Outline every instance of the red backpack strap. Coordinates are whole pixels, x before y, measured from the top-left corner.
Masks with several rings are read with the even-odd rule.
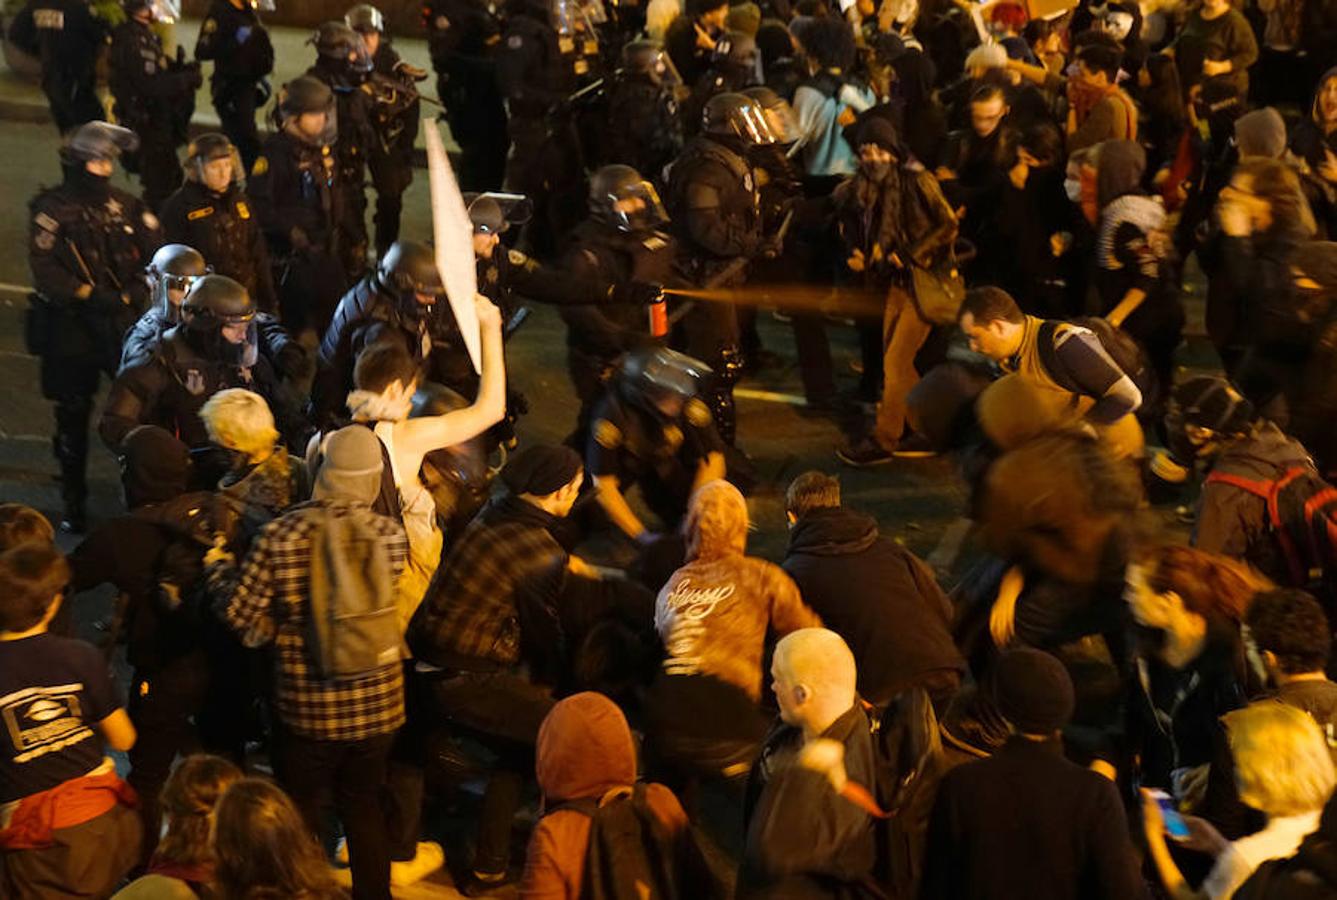
[[[1300,477],[1312,471],[1304,467],[1294,467],[1285,471],[1274,484],[1274,491],[1268,499],[1268,512],[1275,532],[1291,573],[1293,582],[1300,587],[1308,581],[1309,570],[1293,536],[1282,519],[1279,507],[1279,498],[1282,490]],[[1305,522],[1305,531],[1308,532],[1308,500],[1304,506]]]
[[[1232,474],[1213,471],[1206,478],[1204,484],[1220,483],[1238,488],[1261,498],[1267,500],[1273,495],[1276,482],[1255,480]]]

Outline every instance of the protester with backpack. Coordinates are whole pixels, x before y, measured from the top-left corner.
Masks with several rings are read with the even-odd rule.
[[[276,775],[295,801],[312,833],[320,835],[326,823],[322,798],[331,792],[348,841],[355,899],[389,900],[390,849],[382,803],[387,761],[395,733],[404,724],[402,641],[393,588],[407,558],[407,540],[399,523],[370,509],[381,488],[382,460],[380,443],[369,429],[350,425],[327,438],[311,501],[293,508],[264,528],[240,566],[223,550],[210,551],[208,577],[218,613],[249,647],[275,645]]]
[[[1198,549],[1242,560],[1280,584],[1303,588],[1308,580],[1308,566],[1287,548],[1294,547],[1279,505],[1270,504],[1270,498],[1279,491],[1283,478],[1293,482],[1291,506],[1303,505],[1304,498],[1296,493],[1305,485],[1318,480],[1307,450],[1273,423],[1256,416],[1254,407],[1231,383],[1220,377],[1203,375],[1187,379],[1176,388],[1165,420],[1170,459],[1156,458],[1151,470],[1184,480],[1188,469],[1201,461],[1208,469],[1198,501],[1191,544]]]
[[[746,849],[739,876],[737,896],[742,900],[758,898],[852,898],[877,895],[870,885],[877,855],[873,815],[861,804],[844,795],[848,792],[869,802],[876,787],[876,767],[870,722],[856,694],[857,673],[853,654],[837,633],[821,628],[805,628],[791,633],[776,645],[771,674],[781,718],[768,737],[748,785]]]
[[[109,583],[121,591],[122,605],[112,639],[124,638],[132,671],[127,709],[141,736],[129,753],[131,768],[127,781],[141,796],[139,808],[145,827],[143,858],[147,860],[157,844],[160,820],[158,797],[178,753],[188,752],[200,742],[198,722],[214,672],[204,641],[206,611],[200,598],[204,554],[212,542],[211,520],[214,497],[208,492],[188,492],[193,470],[188,448],[164,429],[146,424],[129,432],[123,445],[122,480],[128,514],[101,522],[70,555],[72,595]]]
[[[1027,648],[1008,651],[998,660],[991,683],[999,711],[1008,722],[1013,736],[992,757],[956,767],[942,780],[931,820],[921,896],[925,900],[1126,900],[1146,896],[1121,799],[1112,782],[1065,759],[1060,731],[1071,717],[1075,706],[1073,683],[1061,662],[1043,651]]]
[[[536,772],[545,812],[531,837],[520,892],[522,900],[573,900],[595,897],[605,900],[637,900],[644,895],[661,900],[710,900],[710,894],[696,893],[704,887],[685,866],[700,855],[689,853],[692,838],[686,814],[671,790],[660,784],[638,784],[636,743],[621,711],[611,700],[599,693],[581,692],[558,702],[545,718],[538,734]],[[648,893],[626,892],[632,885],[643,885]]]

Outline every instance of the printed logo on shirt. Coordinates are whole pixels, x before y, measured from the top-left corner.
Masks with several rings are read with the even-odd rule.
[[[15,750],[14,763],[25,763],[76,744],[94,736],[92,729],[84,722],[78,696],[83,687],[82,682],[65,685],[25,689],[0,699],[0,718]]]
[[[736,589],[732,583],[710,587],[694,587],[690,578],[684,578],[665,598],[666,609],[663,615],[664,622],[656,622],[657,626],[668,625],[668,637],[665,643],[666,657],[663,666],[666,673],[673,675],[689,675],[699,673],[701,660],[699,644],[707,629],[706,622],[720,603],[732,596]]]

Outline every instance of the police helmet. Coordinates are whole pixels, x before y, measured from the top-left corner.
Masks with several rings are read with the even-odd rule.
[[[327,21],[318,27],[309,42],[315,46],[319,56],[348,67],[352,71],[365,74],[372,70],[373,63],[361,35],[347,24],[337,21]]]
[[[743,93],[759,105],[769,128],[778,144],[792,144],[801,137],[797,116],[790,103],[768,86],[755,86],[746,89]]]
[[[621,164],[611,164],[598,169],[590,178],[589,209],[594,217],[624,232],[644,231],[659,227],[668,221],[668,217],[654,187],[633,167]]]
[[[281,118],[286,119],[309,113],[333,111],[334,99],[333,91],[326,83],[315,77],[303,75],[289,82],[281,88],[278,107]]]
[[[345,14],[344,21],[348,27],[360,33],[367,32],[376,32],[381,33],[385,32],[384,17],[380,10],[370,4],[362,3],[353,7]]]
[[[717,40],[712,56],[717,64],[721,63],[742,69],[755,70],[758,58],[758,52],[755,37],[744,32],[736,31],[728,31]]]
[[[416,299],[411,295],[420,294],[441,297],[445,295],[445,288],[437,267],[433,250],[422,242],[402,240],[393,243],[379,263],[377,275],[381,284],[399,294],[401,298],[416,304]]]
[[[468,206],[468,211],[475,234],[504,234],[510,227],[526,224],[532,217],[532,202],[522,194],[497,192],[485,192],[477,195],[466,194],[465,199]]]
[[[701,361],[665,347],[644,347],[632,351],[624,356],[618,370],[618,386],[624,397],[635,406],[660,417],[668,415],[668,410],[675,408],[680,409],[684,403],[699,394],[705,381],[713,375],[713,371]]]
[[[207,274],[195,281],[182,303],[181,312],[182,325],[187,331],[187,337],[205,355],[229,365],[249,366],[255,363],[258,351],[255,322],[256,309],[253,301],[245,287],[236,281],[223,275]],[[241,341],[230,340],[223,330],[237,325],[247,325],[245,335]]]
[[[172,300],[172,293],[187,293],[198,279],[208,274],[210,270],[201,254],[193,248],[182,244],[166,244],[158,249],[146,269],[153,291],[153,301],[167,321],[179,320],[179,303]]]
[[[244,180],[244,174],[238,151],[227,136],[221,133],[214,132],[200,135],[188,144],[186,153],[185,168],[186,177],[193,181],[203,182],[203,167],[218,160],[227,159],[232,163],[232,182],[240,182]]]
[[[129,129],[102,121],[92,121],[79,126],[69,134],[61,151],[62,157],[71,162],[114,161],[124,152],[134,152],[139,146],[138,136]]]
[[[768,126],[760,105],[745,94],[729,92],[715,95],[706,102],[702,118],[702,129],[704,133],[722,137],[733,137],[751,145],[761,145],[775,143],[775,138]]]
[[[671,60],[658,42],[651,40],[636,40],[623,45],[621,56],[622,69],[627,73],[646,76],[658,85],[680,86],[682,80]]]

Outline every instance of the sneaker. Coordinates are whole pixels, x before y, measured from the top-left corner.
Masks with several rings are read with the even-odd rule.
[[[870,436],[864,438],[856,443],[852,443],[838,449],[836,454],[840,460],[848,465],[855,467],[871,467],[892,462],[895,458],[892,453],[884,448],[874,439]]]
[[[66,503],[60,525],[60,531],[75,535],[83,535],[87,529],[87,522],[85,510],[82,503]]]
[[[390,880],[394,887],[405,887],[414,884],[442,867],[445,861],[444,851],[439,843],[427,841],[417,843],[415,855],[412,860],[402,861],[392,861]]]
[[[899,441],[896,449],[891,452],[893,457],[903,459],[927,458],[937,456],[939,452],[922,435],[915,433],[910,433]]]

